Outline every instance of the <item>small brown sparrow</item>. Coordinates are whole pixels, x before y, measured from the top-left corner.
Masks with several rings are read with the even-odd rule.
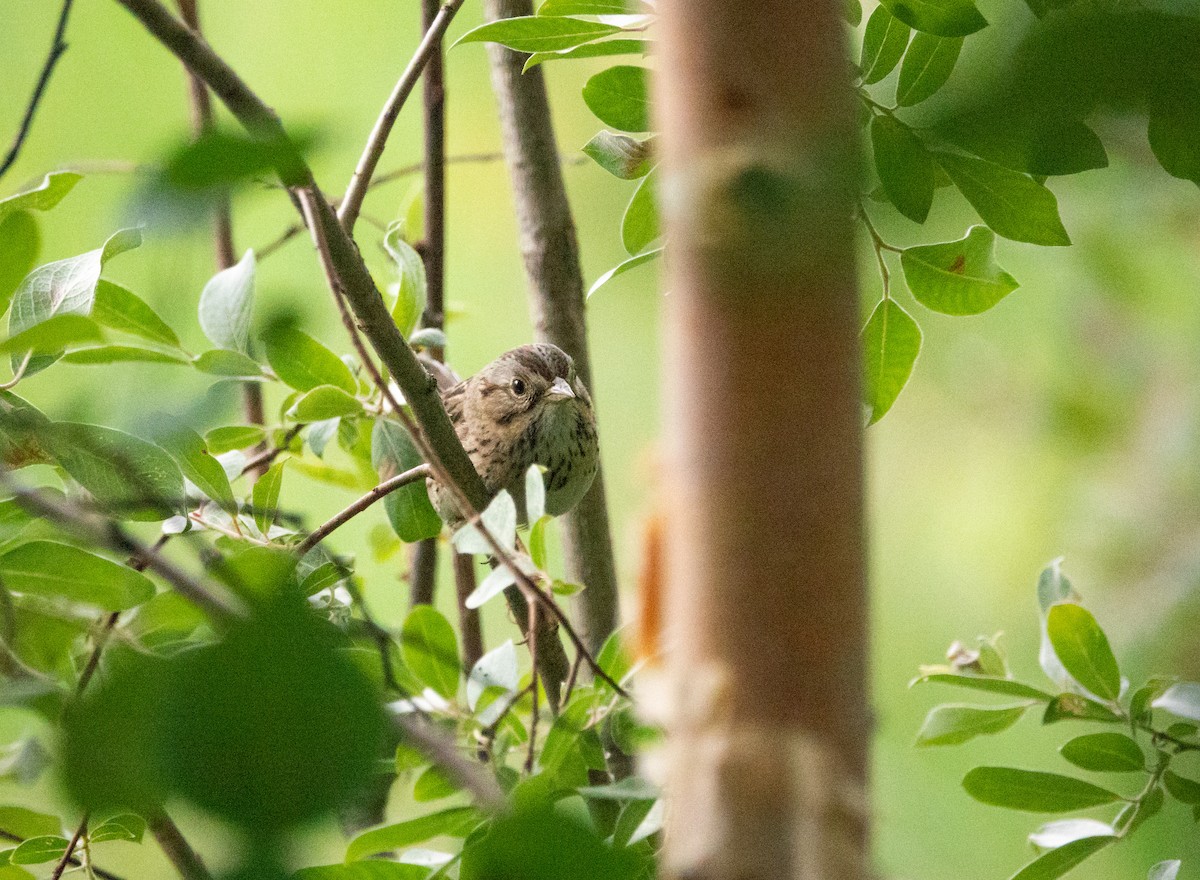
[[[501,355],[473,376],[442,392],[443,401],[457,434],[491,496],[504,488],[513,496],[524,520],[524,480],[531,464],[545,467],[545,513],[558,517],[575,506],[591,486],[598,469],[599,451],[595,418],[590,395],[577,375],[571,358],[554,344],[541,343],[518,347]],[[436,480],[428,480],[429,495],[440,516],[453,527],[463,520],[452,497]]]

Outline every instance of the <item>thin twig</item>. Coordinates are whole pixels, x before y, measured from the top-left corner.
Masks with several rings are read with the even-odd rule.
[[[96,875],[101,880],[124,880],[121,876],[92,864],[92,869]],[[22,836],[14,833],[6,829],[0,828],[0,838],[12,842],[19,844],[25,842],[28,838]],[[68,863],[74,868],[78,868],[83,866],[83,862],[76,857],[72,857]]]
[[[274,447],[264,450],[247,460],[242,469],[241,476],[260,468],[266,469],[280,455],[288,450],[291,440],[295,438],[306,425],[304,422],[293,426],[285,433],[280,444]]]
[[[147,825],[161,848],[183,880],[212,880],[211,875],[198,854],[187,841],[174,821],[162,810],[147,815]]]
[[[530,601],[529,606],[528,639],[528,647],[531,657],[531,710],[528,746],[524,766],[525,775],[532,775],[536,752],[536,740],[539,709],[539,690],[538,683],[539,679],[537,657],[537,620],[539,609],[538,604]]]
[[[435,17],[385,105],[370,135],[338,211],[338,221],[348,234],[352,232],[372,177],[394,123],[426,64],[433,53],[440,50],[441,38],[464,0],[448,0]]]
[[[73,855],[81,837],[86,833],[88,824],[88,815],[86,812],[84,816],[69,842],[61,858],[56,864],[51,876],[51,880],[60,880],[68,864],[72,862]]]
[[[217,266],[218,270],[225,270],[235,265],[237,261],[232,229],[232,214],[229,193],[221,193],[217,200],[214,212],[214,240]],[[189,83],[189,99],[192,115],[193,135],[198,139],[210,133],[214,127],[213,109],[207,86],[200,77],[185,67]],[[252,424],[261,425],[265,423],[262,388],[256,381],[242,382],[243,406],[247,421]],[[198,5],[198,0],[176,0],[185,24],[197,34],[201,33]],[[253,471],[256,477],[260,476],[265,467]]]
[[[331,533],[387,495],[403,487],[424,479],[432,473],[428,464],[422,464],[401,473],[382,482],[308,535],[296,548],[297,555],[302,556],[318,544]]]
[[[218,621],[225,622],[245,615],[245,610],[240,599],[231,595],[219,595],[153,548],[142,543],[128,534],[116,523],[94,517],[77,510],[71,505],[45,493],[25,488],[16,483],[7,472],[0,470],[0,487],[9,492],[23,508],[75,533],[91,543],[145,562],[145,567],[153,570],[166,580],[174,589]]]
[[[499,812],[505,808],[505,796],[492,773],[483,769],[460,754],[453,742],[428,723],[419,721],[408,715],[392,715],[393,722],[402,736],[429,757],[457,783],[472,793],[480,807],[491,812]]]
[[[577,653],[573,661],[566,685],[565,692],[563,699],[563,705],[568,706],[570,698],[577,680],[579,670],[583,659],[581,654]]]
[[[53,71],[62,55],[68,47],[63,38],[74,0],[64,0],[58,21],[51,48],[40,74],[13,143],[0,166],[0,176],[4,175],[15,162],[31,128],[34,116],[46,89]]]

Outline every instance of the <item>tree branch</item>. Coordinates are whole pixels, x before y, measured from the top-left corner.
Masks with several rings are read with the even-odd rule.
[[[399,386],[443,467],[475,507],[486,506],[488,493],[454,432],[432,378],[419,363],[396,326],[356,246],[317,187],[311,171],[288,136],[277,115],[244,83],[234,70],[197,35],[172,16],[157,0],[117,0],[143,24],[151,34],[203,79],[248,131],[271,147],[276,158],[276,170],[285,186],[311,196],[312,212],[326,240],[333,277],[353,311],[362,330]]]
[[[68,47],[63,38],[74,0],[64,0],[56,28],[51,48],[35,86],[21,123],[15,136],[14,141],[0,166],[0,178],[4,175],[15,162],[32,126],[33,119],[55,67],[62,55]]]
[[[372,177],[394,123],[426,64],[434,53],[440,53],[441,39],[463,0],[447,0],[431,21],[421,42],[386,103],[370,135],[339,209],[338,220],[348,235],[352,232]]]
[[[118,524],[83,513],[67,503],[41,492],[20,486],[4,471],[0,471],[0,487],[9,492],[24,509],[78,535],[90,543],[134,558],[161,576],[179,593],[203,610],[217,622],[227,622],[246,613],[240,599],[229,595],[219,595],[153,548],[145,545],[125,532]]]
[[[148,827],[166,856],[183,880],[212,880],[212,876],[209,872],[198,854],[189,843],[173,820],[164,811],[158,811],[146,817]]]
[[[584,287],[577,238],[565,187],[542,68],[521,72],[526,55],[490,43],[492,81],[499,105],[505,154],[514,193],[520,241],[527,279],[529,301],[538,339],[554,343],[573,357],[577,370],[595,400],[596,392],[590,364],[586,331]],[[582,609],[587,640],[592,651],[598,651],[619,622],[618,590],[602,469],[578,506],[563,517],[564,554],[569,577],[587,586],[577,601]],[[486,0],[485,15],[489,21],[533,14],[532,0]]]
[[[390,493],[425,478],[430,475],[432,469],[426,464],[422,464],[401,473],[382,482],[308,535],[296,548],[297,555],[302,556],[318,544],[331,533]]]
[[[91,865],[92,872],[101,880],[124,880],[121,876],[109,871],[103,869],[95,865]],[[5,829],[0,828],[0,839],[5,840],[19,844],[24,842],[28,839]],[[83,866],[83,862],[79,859],[73,856],[69,860],[69,864],[74,868],[79,868]]]
[[[393,722],[402,736],[429,757],[457,783],[474,795],[478,806],[490,812],[499,812],[505,808],[505,796],[494,776],[483,767],[468,760],[459,753],[455,744],[428,723],[419,721],[408,715],[392,715]]]
[[[232,214],[229,195],[225,193],[219,196],[214,210],[214,237],[217,268],[223,270],[232,267],[237,261],[232,232]],[[214,116],[208,89],[202,79],[185,67],[188,77],[193,134],[197,139],[211,131],[214,126]],[[256,382],[243,382],[242,386],[244,410],[248,423],[260,425],[265,423],[261,385]],[[197,34],[201,32],[198,7],[198,0],[177,0],[181,15],[186,25]],[[260,476],[265,467],[254,472]]]

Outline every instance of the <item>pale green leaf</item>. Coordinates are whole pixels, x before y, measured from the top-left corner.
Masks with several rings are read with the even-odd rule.
[[[357,383],[349,367],[334,353],[308,334],[287,325],[281,325],[271,329],[264,337],[266,358],[272,369],[283,382],[300,391],[309,391],[321,385],[335,386],[352,395],[357,392]]]
[[[906,282],[916,301],[935,311],[952,315],[974,315],[990,309],[1020,285],[994,261],[995,234],[985,226],[970,227],[965,238],[956,241],[910,247],[901,252],[901,262]]]
[[[256,379],[265,377],[262,368],[250,357],[240,352],[223,349],[214,349],[197,355],[192,363],[195,368],[203,373],[225,377],[247,378]]]
[[[284,467],[287,463],[287,458],[275,462],[255,481],[252,493],[252,502],[255,522],[262,533],[267,534],[276,517]]]
[[[384,508],[393,530],[402,541],[409,543],[437,536],[442,529],[442,522],[429,499],[425,481],[420,480],[390,493],[384,498]],[[423,460],[415,445],[403,427],[392,419],[380,418],[375,420],[371,437],[371,462],[382,481],[421,464]]]
[[[22,281],[35,267],[41,250],[41,236],[36,219],[27,211],[12,212],[0,222],[0,316],[7,310],[13,294]]]
[[[658,259],[663,255],[665,248],[659,247],[644,252],[628,259],[602,274],[592,285],[587,292],[588,299],[597,291],[613,279],[635,268]]]
[[[103,345],[76,349],[63,355],[63,362],[79,365],[100,365],[116,363],[148,363],[182,365],[191,365],[191,361],[185,354],[135,345]]]
[[[1126,734],[1115,732],[1102,732],[1075,737],[1060,747],[1060,752],[1065,759],[1081,769],[1097,772],[1141,772],[1147,769],[1145,754],[1137,742]]]
[[[1172,685],[1150,704],[1155,708],[1162,709],[1183,718],[1200,721],[1200,683],[1192,682],[1181,682]]]
[[[609,173],[621,179],[636,179],[647,175],[651,168],[651,140],[640,141],[627,135],[619,134],[605,130],[598,132],[581,150]]]
[[[995,734],[1006,730],[1018,721],[1026,711],[1028,704],[1010,706],[990,707],[956,704],[945,704],[931,709],[917,735],[916,746],[952,745],[960,744],[981,735]]]
[[[205,441],[210,451],[215,455],[219,455],[229,451],[245,449],[257,445],[265,440],[265,430],[259,425],[235,425],[219,427],[208,431],[205,435]]]
[[[621,226],[622,241],[628,253],[636,257],[660,236],[659,216],[656,200],[656,173],[652,169],[639,183],[624,213]]]
[[[160,415],[161,428],[154,435],[155,442],[168,453],[179,467],[185,477],[210,499],[232,516],[237,516],[238,508],[229,480],[221,463],[216,460],[207,448],[203,439],[194,431],[170,416]]]
[[[218,348],[248,353],[249,333],[252,316],[256,264],[254,252],[249,249],[240,261],[232,267],[220,271],[207,282],[201,294],[199,304],[199,321],[205,336]]]
[[[646,131],[649,127],[649,100],[647,84],[647,70],[641,67],[625,65],[618,65],[602,71],[592,76],[585,85],[582,92],[585,103],[603,123],[623,131],[634,132]]]
[[[20,593],[63,598],[96,606],[108,611],[119,611],[134,607],[150,599],[156,593],[153,584],[143,575],[128,567],[69,545],[51,541],[33,541],[21,545],[0,556],[0,575],[6,588]]]
[[[1049,813],[1070,812],[1121,800],[1120,795],[1082,780],[1057,774],[1011,768],[986,766],[973,768],[963,779],[963,786],[972,797],[986,804],[1018,810]]]
[[[1083,687],[1102,699],[1116,700],[1120,693],[1121,682],[1119,668],[1106,636],[1088,610],[1074,603],[1061,603],[1051,607],[1047,615],[1046,625],[1049,639],[1059,660],[1068,673]]]
[[[101,278],[97,285],[91,317],[99,323],[116,330],[132,334],[169,347],[178,348],[181,342],[173,329],[145,302],[126,288]]]
[[[649,50],[650,43],[644,40],[632,39],[612,39],[593,43],[589,43],[567,49],[550,52],[538,52],[531,54],[524,64],[523,73],[547,61],[584,58],[606,57],[629,54],[646,54]]]
[[[988,23],[971,0],[882,0],[883,4],[899,19],[917,30],[945,37],[959,37],[969,35],[985,27]]]
[[[314,422],[362,412],[362,404],[351,394],[339,387],[331,385],[319,385],[306,393],[296,401],[288,411],[288,416],[298,422]]]
[[[458,690],[460,674],[459,658],[454,630],[442,614],[429,605],[418,605],[410,612],[403,625],[401,633],[401,655],[406,668],[423,684],[449,700],[454,700]]]
[[[983,159],[942,152],[935,154],[938,163],[988,226],[999,235],[1013,240],[1048,246],[1067,246],[1071,242],[1059,216],[1056,198],[1051,191],[1028,176]]]
[[[454,45],[476,42],[492,42],[499,43],[517,51],[530,53],[562,50],[586,43],[620,32],[620,27],[578,19],[552,16],[519,16],[499,20],[476,27],[459,38]]]
[[[1119,839],[1115,835],[1109,834],[1078,839],[1045,853],[1013,875],[1012,880],[1053,880],[1064,875],[1095,853]]]
[[[38,186],[13,195],[0,200],[0,219],[15,211],[30,210],[47,211],[56,206],[84,175],[68,171],[60,171],[47,174]]]
[[[423,259],[404,238],[406,221],[395,221],[388,227],[384,240],[385,248],[395,263],[399,276],[399,282],[396,293],[396,300],[391,310],[393,318],[402,334],[407,336],[417,324],[427,301],[427,284],[426,271]]]
[[[441,836],[464,837],[480,823],[480,815],[474,807],[455,807],[411,820],[370,830],[353,839],[347,848],[346,862],[354,862],[381,853],[400,849]]]
[[[891,407],[908,380],[921,347],[922,336],[918,325],[894,300],[885,299],[876,307],[862,333],[865,374],[864,379],[865,402],[869,410],[869,425],[879,421]]]

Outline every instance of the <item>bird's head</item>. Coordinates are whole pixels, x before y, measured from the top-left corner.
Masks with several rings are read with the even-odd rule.
[[[503,434],[515,435],[523,433],[545,417],[579,408],[591,409],[591,401],[587,390],[577,375],[572,359],[558,347],[546,342],[518,347],[507,352],[490,363],[470,381],[476,386],[472,395],[477,417],[481,417]]]

